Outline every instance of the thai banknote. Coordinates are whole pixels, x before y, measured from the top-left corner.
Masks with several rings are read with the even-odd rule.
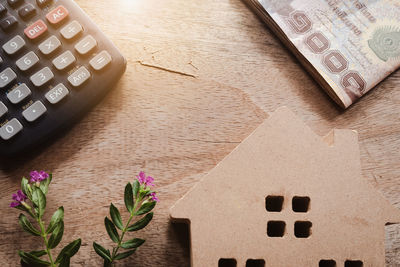
[[[256,6],[260,15],[265,16],[264,20],[286,41],[287,45],[291,47],[317,80],[339,105],[345,108],[349,106],[400,66],[400,0],[246,0]]]

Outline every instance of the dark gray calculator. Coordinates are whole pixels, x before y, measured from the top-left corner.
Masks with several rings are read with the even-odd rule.
[[[108,91],[116,84],[126,69],[126,60],[112,43],[98,28],[75,2],[71,0],[0,0],[0,157],[7,157],[21,154],[36,145],[69,128],[103,98]]]

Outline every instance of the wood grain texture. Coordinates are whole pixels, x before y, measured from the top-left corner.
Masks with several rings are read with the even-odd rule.
[[[11,194],[19,188],[20,178],[32,169],[44,169],[52,171],[55,177],[50,191],[48,210],[54,210],[62,204],[65,208],[65,234],[62,245],[81,236],[84,245],[72,261],[72,266],[101,266],[101,262],[92,249],[93,240],[110,246],[103,224],[110,202],[123,208],[122,192],[125,185],[141,169],[156,177],[161,201],[156,210],[154,222],[138,235],[148,241],[135,255],[118,266],[188,266],[190,258],[188,228],[170,224],[168,209],[176,201],[261,123],[270,112],[283,105],[288,106],[320,135],[324,135],[332,128],[350,128],[359,132],[363,173],[391,203],[400,208],[400,122],[399,118],[400,104],[400,73],[395,73],[345,112],[341,111],[316,84],[277,39],[240,0],[162,0],[126,0],[104,1],[77,0],[82,7],[121,50],[128,60],[128,69],[117,87],[90,114],[58,140],[33,156],[0,163],[0,266],[18,266],[17,249],[38,249],[40,244],[22,231],[17,223],[18,211],[8,208]],[[388,266],[400,266],[400,228],[395,225],[387,227],[386,258]]]

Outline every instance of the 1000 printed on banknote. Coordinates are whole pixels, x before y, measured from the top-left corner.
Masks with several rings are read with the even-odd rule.
[[[345,108],[349,106],[400,66],[400,0],[245,0],[253,5],[257,5],[258,10],[264,9],[257,14],[269,17],[265,20],[275,31],[295,52],[317,80],[339,105]]]

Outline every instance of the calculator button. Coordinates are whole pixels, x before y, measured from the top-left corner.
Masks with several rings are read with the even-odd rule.
[[[47,67],[46,67],[44,68],[30,77],[30,78],[32,82],[35,86],[39,87],[43,85],[55,77],[51,70]]]
[[[84,83],[84,82],[90,78],[90,72],[84,67],[82,67],[80,68],[68,77],[68,81],[70,82],[72,86],[77,87],[78,87]]]
[[[59,23],[61,22],[68,17],[69,13],[67,9],[63,6],[61,5],[56,8],[48,13],[46,16],[47,20],[52,24],[54,25]]]
[[[7,97],[12,104],[17,104],[19,103],[28,97],[31,93],[30,89],[25,85],[27,84],[22,84],[20,85],[7,94]]]
[[[0,75],[0,89],[5,87],[15,80],[17,76],[15,72],[10,68],[7,68],[1,72]]]
[[[38,20],[24,30],[25,35],[30,39],[33,40],[39,37],[47,31],[47,26],[42,20]]]
[[[41,101],[36,101],[35,103],[30,106],[22,112],[23,117],[29,122],[32,122],[36,120],[46,112],[47,110],[46,108]]]
[[[53,35],[54,36],[52,36],[43,42],[39,45],[39,49],[44,55],[48,55],[55,51],[55,50],[61,46],[61,43],[57,37]]]
[[[53,1],[51,0],[36,0],[37,5],[41,7],[43,7],[51,3]]]
[[[4,15],[7,11],[7,9],[3,6],[5,5],[0,4],[0,16]]]
[[[75,45],[75,49],[79,54],[84,55],[91,51],[91,50],[97,46],[97,41],[90,35],[88,35],[80,41]]]
[[[13,16],[10,16],[6,18],[1,21],[0,22],[0,28],[2,28],[2,30],[7,31],[9,30],[18,23],[17,19]]]
[[[70,66],[76,61],[76,59],[73,54],[69,51],[67,51],[62,54],[54,59],[52,62],[55,67],[59,70],[63,70]]]
[[[7,54],[12,55],[16,53],[26,45],[24,44],[26,44],[24,40],[21,36],[18,35],[16,36],[3,45],[3,49]]]
[[[22,124],[16,119],[15,118],[5,124],[4,126],[0,128],[0,137],[4,140],[8,140],[15,136],[16,134],[20,132],[23,128]]]
[[[56,104],[66,97],[69,93],[68,89],[61,83],[59,84],[48,92],[47,92],[45,96],[48,101],[52,104]]]
[[[0,101],[0,118],[6,114],[8,112],[8,108]]]
[[[36,8],[31,4],[26,4],[26,5],[19,9],[18,13],[21,18],[25,19],[30,17],[36,13]]]
[[[3,61],[3,60],[0,55],[0,65]]]
[[[72,22],[63,28],[62,28],[60,32],[63,37],[68,40],[72,39],[73,38],[83,31],[83,29],[81,25],[76,21],[72,21]]]
[[[110,63],[112,59],[110,55],[107,51],[103,51],[97,55],[91,60],[90,59],[90,64],[92,67],[94,69],[98,71],[102,69]]]
[[[8,4],[13,7],[20,5],[23,1],[21,0],[7,0]]]
[[[35,53],[31,51],[17,61],[16,60],[16,64],[20,70],[25,71],[29,69],[39,62],[39,59]]]

